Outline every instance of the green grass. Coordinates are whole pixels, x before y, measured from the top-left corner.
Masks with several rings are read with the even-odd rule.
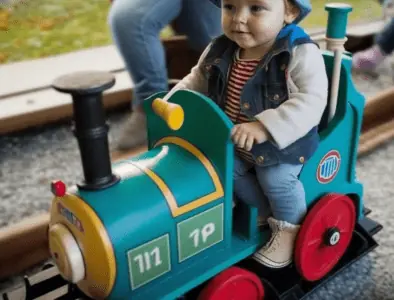
[[[112,43],[107,23],[107,16],[110,5],[108,0],[26,0],[15,7],[0,7],[0,64],[48,56],[91,47],[106,45]],[[347,0],[346,3],[352,4],[354,9],[350,16],[349,22],[352,23],[379,18],[382,10],[375,0]],[[305,28],[326,27],[327,14],[324,10],[324,4],[333,1],[312,0],[314,10],[302,24]],[[173,33],[169,27],[162,31],[162,36],[168,36]]]
[[[377,0],[333,0],[329,1],[323,0],[311,0],[313,8],[313,10],[309,16],[301,23],[305,28],[326,27],[327,17],[327,13],[324,8],[325,4],[332,2],[341,2],[346,3],[352,5],[353,11],[349,15],[349,24],[353,24],[378,19],[382,16],[382,10]]]

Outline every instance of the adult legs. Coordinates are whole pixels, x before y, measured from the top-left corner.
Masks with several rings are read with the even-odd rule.
[[[384,53],[385,54],[390,54],[393,52],[394,48],[394,18],[391,19],[391,20],[377,37],[376,42]]]
[[[165,62],[165,55],[163,46],[159,38],[160,31],[180,14],[182,0],[115,0],[110,10],[108,19],[114,42],[123,58],[130,75],[135,85],[133,92],[133,107],[140,106],[143,100],[155,92],[160,91],[167,90],[167,72]]]
[[[221,19],[221,10],[209,0],[202,0],[198,1],[194,0],[184,0],[180,13],[175,22],[176,24],[178,33],[187,35],[189,40],[190,46],[195,50],[201,52],[205,49],[212,39],[222,34]]]
[[[117,145],[119,149],[126,150],[137,147],[146,143],[147,136],[146,127],[146,120],[142,106],[143,100],[157,92],[168,90],[168,82],[164,48],[160,40],[160,31],[178,17],[177,28],[187,34],[193,46],[198,50],[202,51],[208,44],[212,36],[216,35],[215,21],[220,27],[220,10],[207,0],[202,1],[190,0],[114,0],[109,15],[109,23],[114,41],[125,62],[134,85],[133,92],[133,112],[125,125]]]
[[[168,83],[164,49],[159,37],[160,31],[179,15],[181,8],[182,0],[114,0],[109,13],[108,20],[113,40],[125,62],[126,67],[134,84],[133,91],[133,99],[132,104],[133,112],[126,122],[117,145],[118,149],[126,150],[143,144],[146,140],[146,120],[142,105],[144,99],[159,91],[163,91],[168,89]]]
[[[356,53],[353,57],[353,69],[363,71],[370,71],[374,69],[381,63],[385,60],[385,58],[393,52],[394,48],[394,17],[391,20],[377,36],[375,42],[373,46],[363,51]]]

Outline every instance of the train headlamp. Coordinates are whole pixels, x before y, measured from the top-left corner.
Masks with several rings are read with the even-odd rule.
[[[58,197],[63,197],[65,195],[66,191],[66,187],[65,183],[59,180],[55,180],[57,181],[52,181],[51,186],[51,190],[54,195]]]

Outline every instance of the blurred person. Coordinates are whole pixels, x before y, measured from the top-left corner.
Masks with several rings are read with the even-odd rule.
[[[376,37],[374,45],[367,49],[356,53],[353,56],[353,69],[357,71],[365,72],[374,71],[394,50],[394,18],[393,16],[394,4],[392,0],[379,0],[383,7],[383,16],[385,19],[389,18],[389,21],[380,33]]]
[[[130,150],[146,144],[147,138],[146,117],[142,106],[144,99],[157,92],[169,90],[164,48],[160,39],[161,30],[175,20],[177,33],[186,35],[192,48],[197,51],[201,52],[205,49],[212,39],[218,36],[222,33],[220,17],[222,11],[209,1],[195,0],[113,0],[108,19],[110,28],[114,42],[125,62],[128,71],[134,84],[133,92],[132,113],[123,125],[121,134],[116,146],[118,150]]]

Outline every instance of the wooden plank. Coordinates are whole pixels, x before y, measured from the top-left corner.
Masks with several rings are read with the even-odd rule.
[[[54,79],[61,75],[80,71],[93,70],[114,72],[125,71],[125,66],[123,60],[118,51],[114,45],[92,48],[44,58],[5,64],[0,69],[0,100],[8,98],[12,96],[48,89]],[[186,37],[180,35],[162,40],[166,52],[172,55],[173,51],[186,50],[189,48]]]
[[[16,95],[0,101],[0,134],[8,133],[27,128],[46,124],[68,118],[72,117],[72,100],[70,95],[58,92],[53,89],[44,89],[46,90],[37,91],[25,94]],[[114,73],[116,77],[116,83],[112,88],[104,92],[103,97],[103,104],[106,109],[120,106],[130,104],[131,98],[131,91],[133,84],[127,72],[122,72]]]
[[[360,144],[358,152],[359,156],[364,155],[369,153],[378,147],[386,143],[394,138],[394,116],[393,119],[387,121],[377,125],[371,128],[363,134],[360,138]]]
[[[360,138],[359,155],[365,155],[381,145],[394,138],[394,87],[385,90],[369,99],[363,116],[362,135]]]
[[[385,22],[384,20],[376,20],[365,23],[365,22],[352,25],[347,27],[347,35],[353,37],[361,37],[369,35],[373,35],[381,31],[381,30],[384,26]]]
[[[29,91],[33,91],[49,87],[53,79],[64,74],[80,71],[90,70],[109,71],[120,70],[124,69],[124,64],[121,57],[116,50],[115,46],[111,45],[103,47],[93,48],[45,58],[19,62],[2,65],[0,69],[1,87],[1,93],[0,98],[5,98],[17,94]]]
[[[33,248],[37,248],[41,244],[45,243],[46,239],[42,238],[46,235],[46,230],[49,220],[49,216],[44,214],[25,219],[18,223],[7,228],[0,230],[0,258],[26,253],[29,249]],[[4,264],[0,264],[1,266]]]
[[[367,105],[368,109],[365,110],[363,118],[364,118],[363,125],[363,131],[365,132],[383,123],[387,120],[391,119],[394,115],[394,102],[393,104],[394,87],[391,87],[377,94],[373,97],[369,98]]]
[[[39,126],[71,118],[73,112],[72,103],[72,99],[70,95],[58,92],[53,89],[45,89],[45,90],[24,94],[12,96],[4,100],[0,101],[0,134],[4,134],[36,126]],[[134,85],[126,71],[115,72],[116,81],[115,85],[110,89],[104,92],[103,97],[103,105],[105,109],[117,108],[123,105],[129,106],[132,99],[132,89]],[[170,79],[168,84],[174,84],[178,81],[175,79]]]
[[[9,274],[17,274],[22,272],[26,270],[26,266],[33,267],[38,263],[46,261],[49,257],[49,252],[47,244],[42,244],[35,248],[31,248],[29,252],[23,253],[17,256],[12,256],[7,258],[7,260],[1,260],[0,279],[5,279],[11,275]]]

